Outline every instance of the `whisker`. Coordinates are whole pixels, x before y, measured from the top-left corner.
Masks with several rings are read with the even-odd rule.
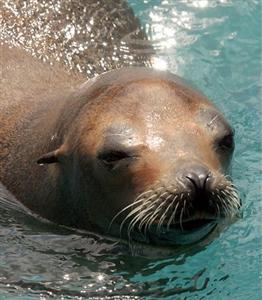
[[[159,223],[157,227],[157,232],[159,232],[162,225],[166,217],[166,215],[168,212],[170,208],[171,206],[172,208],[172,203],[174,202],[171,202],[166,209],[162,215],[159,221]],[[168,197],[170,198],[173,196],[171,195]],[[167,202],[167,199],[164,201]]]
[[[121,235],[122,229],[126,221],[132,216],[141,210],[142,210],[142,209],[144,205],[144,203],[141,204],[136,208],[131,211],[124,219],[121,223],[120,226],[120,237]]]
[[[175,219],[175,216],[180,203],[178,202],[180,201],[178,201],[174,210],[174,211],[171,216],[168,222],[167,227],[169,231],[170,225],[173,219]],[[175,196],[174,201],[175,202],[178,196]]]
[[[227,203],[226,203],[224,198],[221,198],[219,195],[218,197],[220,200],[222,205],[223,205],[225,212],[226,215],[229,216],[230,216],[230,212],[228,208]]]
[[[153,209],[154,205],[154,203],[151,203],[149,207],[145,210],[143,210],[132,219],[128,226],[128,231],[131,231],[131,228],[134,228],[135,225],[141,218],[142,217],[146,214],[147,214],[147,212]],[[142,233],[141,230],[140,232]]]
[[[137,204],[145,200],[143,199],[145,198],[141,199],[138,201],[136,201],[128,205],[118,212],[112,219],[108,227],[108,230],[109,232],[113,223],[119,215],[120,215],[128,209]]]
[[[143,225],[147,220],[149,218],[153,215],[151,214],[150,215],[146,215],[141,221],[139,225],[139,229],[140,231]],[[160,205],[157,209],[156,211],[157,213],[164,204],[165,204],[166,200],[166,198]],[[159,198],[164,197],[162,196],[168,192],[165,192],[161,194],[160,193]],[[153,214],[154,215],[155,215],[155,211]],[[157,203],[154,204],[157,205]],[[168,196],[167,198],[169,198]]]
[[[234,207],[232,201],[228,201],[230,200],[227,198],[223,200],[226,202],[227,206],[229,209],[230,218],[231,217],[233,217],[236,211],[237,210],[235,206]]]
[[[183,208],[181,210],[179,222],[181,230],[184,231],[183,226],[183,215],[184,209],[184,205],[183,203]],[[185,204],[185,199],[184,202]]]
[[[142,225],[141,223],[141,227],[145,224],[144,231],[145,233],[148,229],[149,231],[150,226],[152,225],[154,221],[158,216],[158,215],[162,208],[165,204],[165,202],[162,202],[154,213],[143,221]]]
[[[149,200],[151,198],[147,199],[144,203],[140,204],[137,208],[133,209],[125,218],[122,222],[120,226],[120,230],[121,232],[124,224],[127,220],[129,218],[133,215],[139,212],[140,210],[142,215],[143,215],[154,207],[155,204],[156,203]],[[150,204],[149,207],[148,207],[145,209],[142,208],[145,207],[146,207],[149,201]]]
[[[143,218],[143,216],[147,216],[148,213],[148,211],[150,215],[150,211],[154,208],[155,203],[153,202],[154,203],[150,203],[149,207],[147,207],[147,209],[140,211],[137,216],[134,217],[129,224],[128,227],[127,232],[128,230],[128,237],[130,238],[132,230],[134,229],[137,222],[141,221],[141,218]],[[142,230],[139,230],[141,234],[143,234],[145,236],[147,236],[140,231]]]

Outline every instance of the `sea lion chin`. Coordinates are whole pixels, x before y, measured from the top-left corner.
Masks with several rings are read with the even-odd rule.
[[[168,72],[157,71],[149,68],[124,68],[105,73],[79,87],[66,98],[55,114],[46,114],[41,116],[41,122],[32,128],[32,135],[38,135],[37,129],[47,122],[52,122],[47,139],[39,137],[39,145],[35,145],[30,157],[26,151],[21,161],[38,161],[38,178],[34,177],[36,166],[27,165],[26,173],[33,181],[30,185],[25,181],[26,189],[20,190],[21,184],[15,184],[9,178],[14,175],[21,182],[18,160],[12,167],[17,169],[2,180],[25,205],[47,218],[63,224],[109,234],[115,236],[158,244],[179,244],[204,238],[222,219],[234,217],[240,208],[240,200],[233,184],[228,178],[230,163],[234,147],[234,136],[232,128],[215,106],[201,93],[193,89],[180,78]],[[26,147],[30,148],[29,141],[25,141]]]

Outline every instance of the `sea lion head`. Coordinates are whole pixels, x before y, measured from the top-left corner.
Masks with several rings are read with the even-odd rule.
[[[191,88],[178,77],[168,72],[162,72],[144,68],[128,68],[108,72],[83,85],[71,96],[72,100],[61,116],[57,133],[61,138],[61,147],[50,155],[43,157],[41,162],[55,162],[65,201],[71,205],[76,221],[74,225],[78,227],[88,224],[100,231],[127,238],[165,244],[178,244],[200,238],[208,234],[221,219],[233,217],[239,209],[240,201],[233,183],[229,180],[230,162],[234,148],[233,130],[218,109],[201,93]]]

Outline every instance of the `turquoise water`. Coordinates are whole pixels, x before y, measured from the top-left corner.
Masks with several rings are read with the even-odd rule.
[[[206,245],[195,246],[190,249],[170,249],[168,255],[158,254],[156,249],[144,250],[145,256],[131,256],[125,248],[108,239],[47,224],[25,214],[19,210],[4,205],[0,209],[0,299],[82,299],[160,299],[262,299],[261,274],[262,267],[261,252],[262,247],[261,226],[262,165],[261,154],[262,129],[261,118],[262,109],[261,90],[261,8],[260,1],[206,0],[174,0],[152,1],[130,0],[129,3],[135,11],[156,49],[155,66],[162,69],[167,68],[190,81],[208,95],[225,114],[235,128],[236,134],[236,148],[232,166],[232,176],[239,189],[243,203],[243,217]]]

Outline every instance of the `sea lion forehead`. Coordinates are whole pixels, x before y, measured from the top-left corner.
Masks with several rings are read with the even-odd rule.
[[[127,146],[134,146],[139,144],[142,143],[141,135],[138,132],[137,128],[135,128],[134,124],[129,124],[125,122],[117,122],[119,123],[114,123],[112,124],[104,130],[103,134],[104,138],[104,145],[108,147],[118,144],[121,144]]]
[[[80,95],[81,103],[88,103],[88,109],[93,111],[103,111],[103,115],[109,111],[115,115],[124,114],[130,116],[144,112],[143,119],[147,113],[154,112],[160,112],[168,116],[169,113],[174,115],[175,111],[179,112],[183,114],[196,111],[201,106],[210,106],[211,104],[205,96],[191,87],[179,77],[167,71],[158,71],[148,68],[133,67],[115,70],[104,73],[93,79],[91,84],[87,83],[81,86]],[[96,104],[93,107],[92,103]]]
[[[202,100],[208,101],[207,99],[201,92],[191,88],[189,84],[182,78],[168,71],[162,71],[156,70],[152,68],[140,67],[129,67],[127,68],[117,69],[106,72],[98,76],[92,80],[92,90],[97,90],[104,91],[113,87],[117,87],[119,92],[135,84],[140,83],[140,87],[154,86],[163,87],[165,90],[168,86],[172,89],[176,89],[177,91],[181,91],[181,96],[184,95],[185,96],[190,93],[190,95],[194,95],[194,98],[202,98]],[[88,82],[84,85],[88,86]]]

